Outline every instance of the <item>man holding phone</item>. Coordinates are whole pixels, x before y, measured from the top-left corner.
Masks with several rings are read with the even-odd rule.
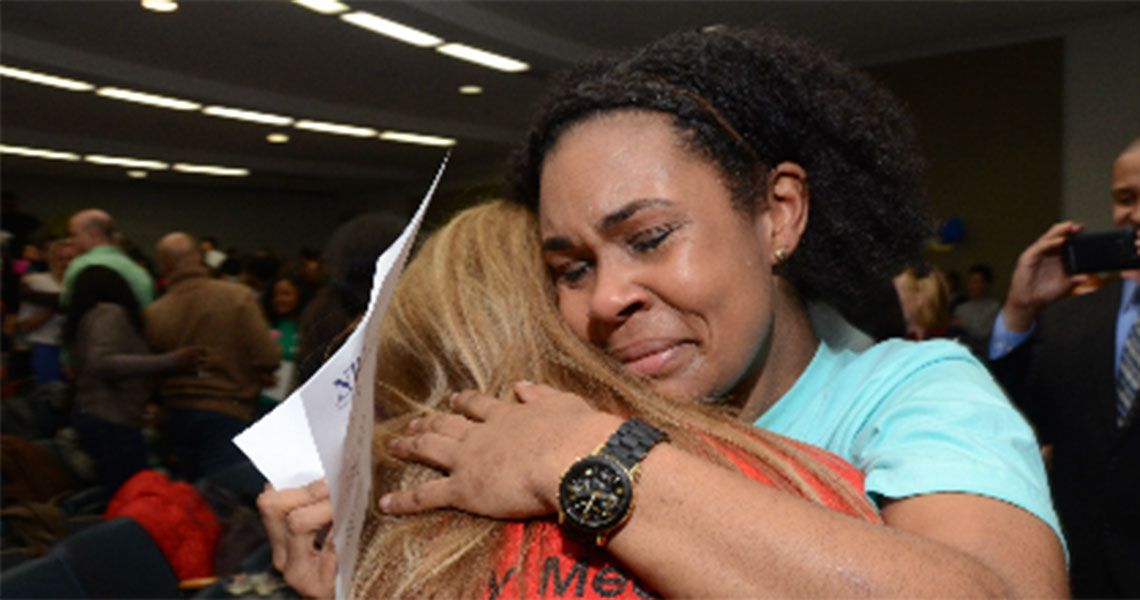
[[[1069,298],[1071,291],[1089,276],[1066,272],[1064,256],[1073,245],[1065,246],[1083,227],[1071,221],[1055,224],[1020,255],[1012,278],[1009,294],[996,321],[989,350],[992,370],[1038,431],[1040,442],[1053,448],[1051,480],[1055,502],[1069,544],[1072,592],[1075,597],[1140,597],[1140,466],[1140,409],[1137,400],[1140,381],[1140,269],[1121,270],[1120,279],[1091,294]],[[1140,228],[1140,141],[1137,137],[1115,160],[1112,170],[1112,218],[1117,227]],[[1132,244],[1140,254],[1140,238],[1134,238]]]

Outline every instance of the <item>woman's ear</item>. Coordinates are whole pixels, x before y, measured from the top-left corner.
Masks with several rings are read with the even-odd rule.
[[[810,200],[806,173],[802,167],[793,162],[781,162],[769,172],[767,207],[766,214],[771,225],[768,234],[770,247],[776,262],[781,262],[793,253],[799,242],[807,225]]]

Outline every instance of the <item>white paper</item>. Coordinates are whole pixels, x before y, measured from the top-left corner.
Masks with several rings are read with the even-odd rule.
[[[304,408],[298,396],[293,395],[232,440],[253,462],[258,469],[277,490],[303,486],[324,476],[324,470],[311,434]]]
[[[233,440],[276,489],[298,487],[325,476],[333,504],[334,524],[332,534],[338,557],[337,598],[343,598],[348,594],[354,570],[361,529],[368,504],[371,479],[371,446],[374,417],[373,397],[379,324],[384,315],[426,210],[447,164],[446,156],[414,217],[402,234],[377,260],[370,301],[361,322],[335,354],[306,382],[270,413],[237,436]]]

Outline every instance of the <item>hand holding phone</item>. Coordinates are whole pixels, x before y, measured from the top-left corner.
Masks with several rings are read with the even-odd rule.
[[[1140,268],[1140,256],[1136,248],[1136,230],[1132,228],[1117,230],[1076,234],[1067,239],[1061,248],[1063,266],[1067,274],[1090,273]]]

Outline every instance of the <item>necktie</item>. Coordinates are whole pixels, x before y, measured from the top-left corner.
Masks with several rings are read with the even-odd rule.
[[[1117,426],[1122,427],[1128,423],[1132,415],[1137,393],[1140,388],[1140,318],[1133,323],[1122,350],[1117,384]]]

